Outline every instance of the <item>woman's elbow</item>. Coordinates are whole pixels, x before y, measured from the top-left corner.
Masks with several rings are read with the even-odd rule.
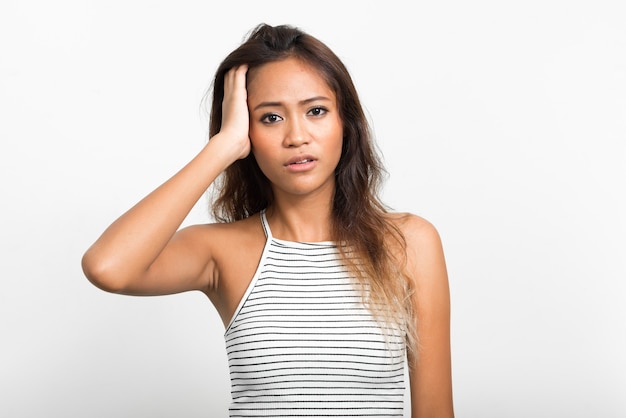
[[[94,285],[101,290],[112,293],[124,293],[126,285],[122,275],[118,273],[111,267],[111,263],[102,257],[99,257],[90,250],[88,250],[83,256],[81,260],[81,267],[86,278]]]

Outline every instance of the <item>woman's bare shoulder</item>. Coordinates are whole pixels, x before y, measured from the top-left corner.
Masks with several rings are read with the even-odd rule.
[[[223,223],[218,222],[192,225],[182,228],[171,241],[179,248],[181,254],[187,254],[190,260],[200,260],[199,264],[203,266],[201,282],[206,284],[205,288],[212,289],[216,288],[220,280],[227,276],[227,272],[237,270],[242,263],[246,263],[245,259],[261,251],[265,241],[265,236],[259,215],[253,215],[248,218],[236,221]]]
[[[264,235],[261,222],[258,214],[241,220],[230,222],[214,222],[202,224],[196,224],[183,228],[179,233],[188,235],[190,239],[198,243],[216,250],[233,245],[239,245],[246,241],[253,240],[258,241],[260,235]]]
[[[386,214],[387,218],[404,236],[407,241],[419,241],[425,243],[434,239],[439,240],[439,234],[435,226],[428,220],[421,216],[407,212],[394,212]]]
[[[423,217],[410,213],[392,213],[388,215],[390,220],[402,234],[405,245],[405,251],[408,273],[415,280],[421,282],[431,280],[447,280],[443,247],[439,232],[431,222]]]

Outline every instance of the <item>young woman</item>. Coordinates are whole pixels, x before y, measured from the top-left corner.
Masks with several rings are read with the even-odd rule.
[[[424,219],[411,214],[390,213],[376,195],[382,169],[372,143],[367,121],[347,70],[334,53],[320,41],[294,27],[261,25],[221,63],[214,80],[209,142],[183,169],[115,221],[85,253],[82,266],[89,280],[105,291],[133,295],[160,295],[195,290],[206,294],[223,320],[231,380],[231,416],[403,416],[405,358],[408,362],[412,417],[453,417],[451,370],[448,281],[441,243],[436,229]],[[217,194],[213,207],[216,223],[179,228],[191,209],[211,186]]]

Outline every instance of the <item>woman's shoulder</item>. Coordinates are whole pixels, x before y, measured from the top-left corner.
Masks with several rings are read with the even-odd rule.
[[[194,252],[203,254],[209,265],[215,266],[218,272],[237,270],[242,264],[246,264],[248,258],[253,259],[261,253],[266,241],[266,236],[259,215],[255,214],[245,219],[231,222],[216,222],[192,225],[184,229],[181,233],[187,235],[187,248]]]
[[[427,219],[419,215],[408,212],[391,212],[386,214],[387,218],[392,225],[396,228],[404,235],[405,239],[422,239],[427,240],[440,237],[435,226]]]
[[[249,240],[264,234],[262,224],[258,214],[256,214],[244,219],[230,222],[212,222],[201,224],[197,224],[189,226],[184,229],[189,234],[195,236],[196,239],[204,241],[208,243],[212,243],[220,247],[232,242],[244,241]]]
[[[387,216],[392,225],[401,233],[405,248],[408,264],[422,264],[426,262],[431,262],[435,259],[442,259],[443,255],[443,249],[440,235],[436,227],[430,221],[423,217],[412,213],[402,212],[404,213],[389,213]]]

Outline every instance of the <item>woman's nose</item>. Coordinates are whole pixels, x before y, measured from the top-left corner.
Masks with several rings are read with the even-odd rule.
[[[302,121],[295,119],[291,119],[287,125],[287,129],[285,133],[284,142],[285,147],[297,147],[304,144],[308,142],[308,139],[305,128]]]

